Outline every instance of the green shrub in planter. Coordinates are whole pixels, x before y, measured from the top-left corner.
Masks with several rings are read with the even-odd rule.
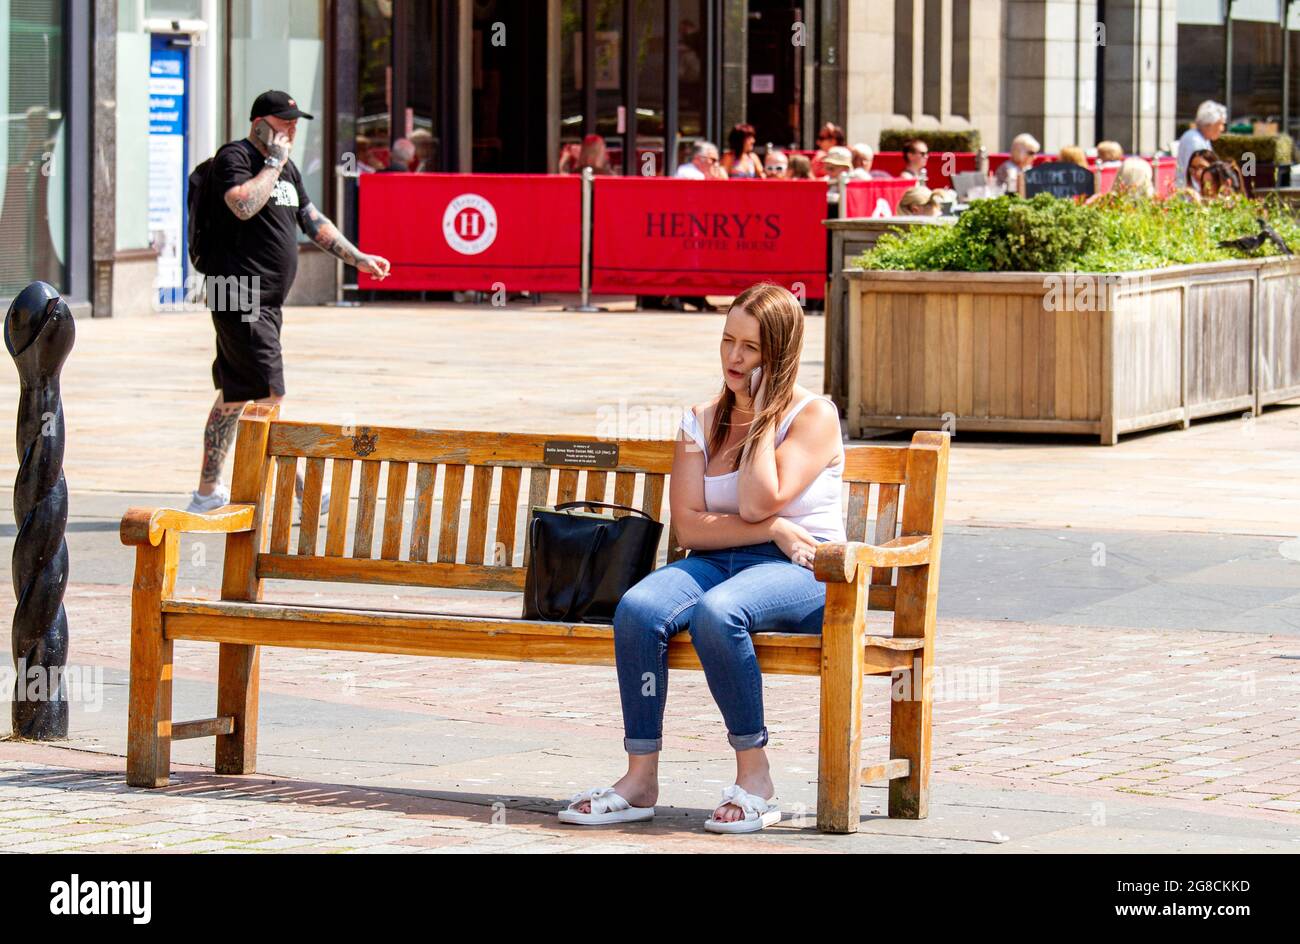
[[[1292,137],[1284,134],[1255,136],[1224,133],[1213,144],[1214,151],[1223,159],[1236,161],[1239,165],[1244,162],[1246,153],[1253,153],[1256,161],[1282,165],[1291,164],[1294,159],[1294,149]]]
[[[905,144],[912,139],[919,139],[925,142],[932,152],[947,153],[947,152],[970,153],[978,151],[981,140],[979,131],[975,129],[965,130],[925,130],[904,128],[883,130],[880,135],[879,150],[896,152],[902,151]]]
[[[1246,200],[1221,201],[1201,206],[1180,200],[1160,202],[1110,195],[1090,206],[1041,194],[1029,201],[1013,196],[977,201],[951,226],[917,226],[901,234],[884,234],[873,249],[856,259],[853,265],[870,270],[967,271],[1121,272],[1244,258],[1248,254],[1218,247],[1218,242],[1258,232],[1257,217],[1265,215],[1290,247],[1300,252],[1300,223],[1281,212],[1279,203],[1263,204]],[[1254,256],[1277,255],[1281,252],[1269,243]]]

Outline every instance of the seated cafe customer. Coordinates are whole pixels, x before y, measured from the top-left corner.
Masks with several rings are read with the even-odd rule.
[[[700,140],[693,145],[691,161],[678,166],[675,174],[676,178],[698,180],[727,179],[726,172],[719,167],[719,156],[717,147],[711,142]]]
[[[922,139],[912,139],[905,143],[903,150],[905,165],[899,176],[905,178],[921,179],[925,174],[929,153],[928,145]]]
[[[788,177],[791,179],[812,179],[812,165],[810,160],[807,156],[797,154],[791,156],[789,160]]]
[[[846,146],[834,146],[827,151],[823,159],[823,163],[828,181],[836,183],[842,174],[851,173],[853,160],[852,153]]]
[[[1023,133],[1013,139],[1010,150],[1010,158],[999,166],[995,175],[996,182],[1005,188],[1008,193],[1019,191],[1020,179],[1024,172],[1033,167],[1035,158],[1041,149],[1039,142],[1031,134]]]
[[[900,199],[898,207],[898,216],[919,216],[934,217],[942,214],[942,205],[947,195],[944,190],[931,190],[921,184],[906,191]]]
[[[784,151],[777,149],[770,149],[764,157],[764,164],[765,178],[786,178],[789,165],[787,157]]]

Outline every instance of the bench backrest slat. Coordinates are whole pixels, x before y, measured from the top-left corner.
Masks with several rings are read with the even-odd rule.
[[[594,437],[565,437],[468,431],[350,427],[272,421],[267,444],[274,487],[268,552],[258,556],[259,576],[521,591],[529,555],[527,528],[531,507],[583,499],[635,506],[659,521],[664,519],[667,478],[674,449],[673,441],[619,441],[616,465],[601,468],[547,461],[546,443],[611,445]],[[857,446],[846,448],[844,479],[848,487],[846,533],[849,540],[882,543],[899,535],[910,449],[897,446]],[[893,608],[896,571],[876,567],[871,576],[873,608]],[[670,562],[685,556],[670,520],[664,556]],[[319,504],[327,476],[331,497],[321,552]],[[304,473],[302,508],[309,516],[300,520],[295,507],[295,478]],[[291,540],[292,526],[300,526],[296,545]],[[349,499],[355,477],[358,498]]]
[[[302,502],[302,519],[318,523],[325,462],[324,458],[308,458],[306,462]],[[300,529],[298,548],[298,554],[302,556],[312,556],[316,554],[318,527]],[[292,497],[286,494],[285,503],[291,503]]]
[[[439,530],[438,561],[444,563],[455,563],[460,516],[462,508],[465,466],[461,464],[449,464],[444,467],[444,474],[442,513]]]
[[[497,544],[496,549],[500,555],[494,553],[493,560],[494,565],[514,561],[515,536],[517,529],[518,499],[523,469],[517,466],[501,467],[501,481],[499,493],[499,505],[495,531]]]
[[[363,460],[361,464],[361,470],[357,506],[357,514],[353,538],[353,557],[367,559],[372,556],[374,521],[376,512],[379,481],[382,463],[375,460]],[[318,523],[305,518],[308,524],[303,530],[315,530]]]
[[[465,563],[482,564],[484,560],[484,554],[488,527],[489,501],[492,490],[495,467],[489,466],[478,466],[473,468],[470,508],[470,513],[466,543]]]
[[[409,472],[409,462],[389,462],[385,506],[380,558],[386,560],[398,560],[401,549],[407,479]]]
[[[292,497],[295,485],[297,458],[290,456],[281,456],[276,458],[275,504],[272,516],[270,547],[272,553],[287,553],[291,530],[293,507]],[[283,499],[288,495],[288,500]]]
[[[429,545],[432,523],[432,514],[435,501],[435,489],[437,481],[437,465],[430,462],[417,463],[417,474],[409,553],[409,560],[417,562],[427,562],[429,558]]]
[[[352,459],[336,458],[330,461],[332,466],[330,490],[331,501],[326,524],[325,555],[329,557],[341,557],[345,554],[350,505],[349,500],[335,500],[332,496],[339,496],[343,499],[350,495],[351,483],[356,463]]]

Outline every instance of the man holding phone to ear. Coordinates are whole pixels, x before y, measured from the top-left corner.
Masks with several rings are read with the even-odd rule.
[[[234,436],[238,416],[247,402],[278,403],[285,394],[280,339],[282,305],[296,275],[299,229],[328,253],[380,280],[389,275],[389,260],[359,251],[309,201],[298,169],[290,158],[299,118],[311,119],[285,91],[268,91],[257,97],[251,109],[249,136],[223,146],[213,158],[205,191],[205,237],[204,270],[209,277],[208,302],[216,332],[217,352],[213,365],[213,382],[219,392],[206,423],[200,487],[191,495],[190,512],[207,512],[228,503],[229,492],[220,482],[221,471]],[[322,495],[321,512],[328,510],[328,495]],[[301,496],[302,478],[298,477],[297,490]]]

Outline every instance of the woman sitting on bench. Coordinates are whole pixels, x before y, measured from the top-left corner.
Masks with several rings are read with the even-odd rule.
[[[817,542],[846,540],[840,499],[844,454],[838,410],[827,397],[816,395],[795,383],[802,349],[804,314],[796,297],[783,287],[762,282],[739,295],[727,313],[720,348],[724,385],[718,396],[685,413],[671,471],[670,509],[678,541],[690,554],[653,572],[624,595],[614,616],[616,658],[629,769],[614,785],[580,793],[560,815],[562,822],[594,825],[652,819],[658,795],[658,762],[667,689],[667,657],[669,637],[688,629],[736,753],[736,779],[704,826],[714,832],[749,832],[780,821],[767,759],[761,675],[750,633],[766,631],[821,632],[826,587],[811,572]]]

